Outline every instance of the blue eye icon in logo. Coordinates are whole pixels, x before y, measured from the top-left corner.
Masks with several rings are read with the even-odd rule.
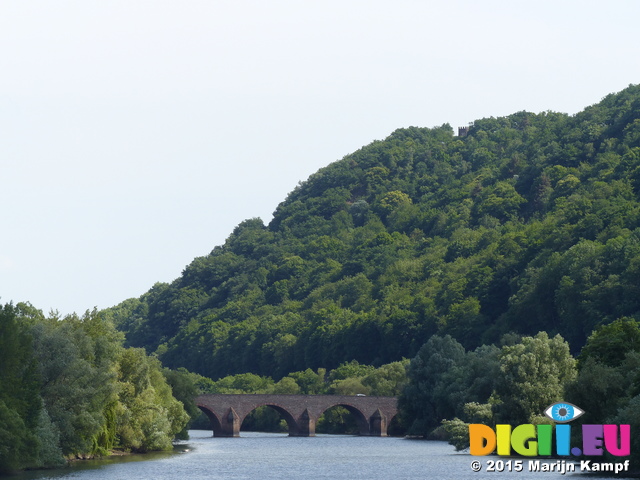
[[[566,402],[558,402],[548,407],[545,411],[545,415],[556,422],[561,423],[566,423],[576,419],[584,413],[580,408],[570,403]]]

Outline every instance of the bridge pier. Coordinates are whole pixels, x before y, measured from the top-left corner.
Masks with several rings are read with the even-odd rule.
[[[303,413],[295,420],[295,428],[293,432],[290,427],[289,432],[289,436],[311,437],[315,436],[316,421],[310,414],[308,409],[305,409]]]
[[[228,411],[222,418],[220,421],[220,428],[218,432],[216,432],[214,427],[214,435],[221,437],[239,437],[240,430],[241,426],[241,420],[236,412],[233,407],[230,407]]]
[[[386,417],[378,408],[370,418],[369,423],[369,436],[378,436],[382,437],[387,436],[387,430],[388,426],[387,422]]]

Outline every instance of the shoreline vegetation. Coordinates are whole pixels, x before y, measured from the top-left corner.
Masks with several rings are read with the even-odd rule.
[[[199,393],[271,393],[400,395],[400,413],[393,428],[411,435],[427,436],[439,427],[456,447],[464,448],[469,423],[539,424],[549,421],[542,412],[555,401],[569,401],[587,412],[573,424],[631,424],[634,431],[640,428],[640,129],[640,86],[632,85],[575,114],[518,112],[506,117],[480,119],[456,137],[450,125],[433,128],[404,127],[319,170],[290,193],[267,226],[259,218],[244,221],[208,255],[194,259],[173,283],[156,283],[147,293],[105,310],[60,318],[55,312],[45,315],[27,302],[0,306],[0,471],[59,466],[67,456],[102,455],[116,448],[140,452],[171,449],[173,438],[184,438],[187,426],[205,422],[192,400]],[[353,417],[342,407],[328,410],[316,429],[320,434],[353,432]],[[270,407],[261,407],[247,416],[245,429],[282,431],[283,419]],[[640,460],[640,435],[632,438],[632,461]]]
[[[15,306],[10,303],[0,307],[0,438],[0,471],[11,471],[29,468],[44,468],[65,465],[65,458],[103,456],[114,449],[138,451],[166,450],[172,448],[172,439],[184,431],[189,419],[182,403],[174,397],[158,359],[145,353],[144,349],[123,347],[123,336],[106,317],[94,310],[79,317],[75,315],[59,318],[53,313],[47,317],[29,304],[20,303]]]

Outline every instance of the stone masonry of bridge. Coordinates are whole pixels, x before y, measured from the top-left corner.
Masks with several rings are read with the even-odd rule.
[[[369,436],[386,436],[389,423],[397,412],[397,397],[330,395],[287,395],[265,394],[209,394],[196,397],[196,405],[209,417],[215,437],[238,437],[244,419],[253,410],[262,406],[269,406],[278,411],[287,423],[290,436],[315,436],[316,423],[325,410],[335,406],[343,406],[355,416],[360,435]]]

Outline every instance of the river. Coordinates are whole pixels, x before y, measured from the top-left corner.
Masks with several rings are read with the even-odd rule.
[[[447,443],[388,437],[384,438],[335,435],[319,435],[311,438],[289,437],[285,434],[242,432],[240,438],[213,438],[210,431],[190,431],[190,439],[177,446],[175,452],[128,456],[94,461],[81,461],[66,469],[24,473],[8,477],[14,480],[41,479],[115,480],[220,479],[230,480],[243,479],[382,479],[434,479],[445,480],[530,479],[580,478],[575,475],[543,472],[529,472],[528,460],[511,458],[511,473],[505,459],[498,457],[473,457],[467,454],[458,453]],[[499,469],[502,459],[504,472],[486,472],[492,460]],[[482,472],[472,472],[471,462],[481,460]],[[522,460],[523,471],[515,473],[516,460]],[[608,476],[589,476],[588,479],[619,478],[611,474]],[[540,462],[550,464],[556,462],[545,459]]]

